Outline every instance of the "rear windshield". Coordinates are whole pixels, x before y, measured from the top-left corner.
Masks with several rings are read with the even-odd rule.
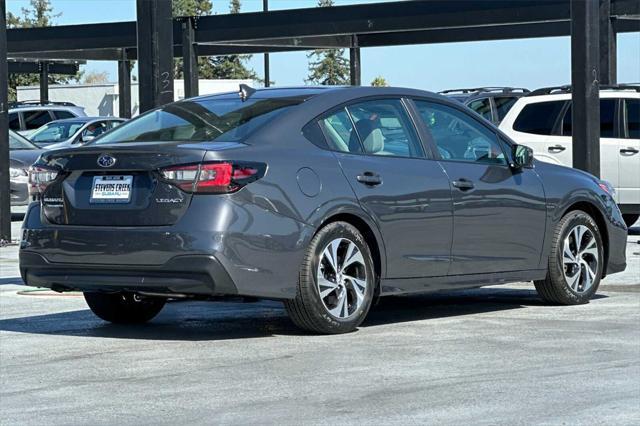
[[[208,98],[210,99],[189,100],[173,103],[149,112],[123,124],[95,141],[96,144],[136,142],[189,141],[217,141],[234,142],[243,140],[257,129],[289,108],[302,102],[302,98],[249,99],[243,102],[240,98],[232,99]]]

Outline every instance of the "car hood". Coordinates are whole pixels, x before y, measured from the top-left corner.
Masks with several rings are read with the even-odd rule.
[[[27,168],[35,163],[38,158],[43,151],[44,150],[14,150],[10,152],[11,167],[16,167]]]

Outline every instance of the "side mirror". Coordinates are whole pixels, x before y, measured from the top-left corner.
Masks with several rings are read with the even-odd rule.
[[[81,137],[81,142],[86,143],[91,141],[96,138],[94,137],[96,136],[89,135],[85,135]]]
[[[534,160],[533,150],[529,147],[522,145],[514,145],[512,152],[512,162],[511,166],[516,169],[527,168],[533,168],[533,158]]]

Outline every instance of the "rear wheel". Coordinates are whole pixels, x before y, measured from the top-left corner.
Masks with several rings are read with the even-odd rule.
[[[130,324],[147,322],[153,318],[159,313],[166,303],[166,299],[160,298],[152,298],[140,297],[131,293],[95,293],[85,292],[84,297],[89,307],[94,314],[103,320],[114,323]]]
[[[637,222],[640,217],[640,214],[623,214],[623,219],[627,227],[631,227],[632,226]]]
[[[548,271],[545,279],[534,283],[538,294],[547,302],[570,305],[587,303],[597,291],[603,271],[603,245],[599,230],[594,220],[586,212],[576,210],[569,213],[558,223],[553,238],[551,252],[548,259]]]
[[[360,325],[365,318],[371,306],[376,282],[376,278],[371,255],[368,245],[356,228],[345,222],[334,222],[321,229],[312,240],[300,269],[296,299],[285,301],[285,306],[290,317],[297,326],[317,333],[336,334],[352,331]]]

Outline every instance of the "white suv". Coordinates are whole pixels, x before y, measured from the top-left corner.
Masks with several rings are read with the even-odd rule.
[[[640,214],[640,86],[630,85],[618,85],[600,89],[600,113],[601,135],[600,145],[601,161],[601,177],[611,183],[616,191],[616,198],[628,227],[636,222]],[[553,163],[572,166],[571,99],[570,86],[539,89],[519,99],[505,116],[499,128],[518,143],[531,147],[537,159]]]

